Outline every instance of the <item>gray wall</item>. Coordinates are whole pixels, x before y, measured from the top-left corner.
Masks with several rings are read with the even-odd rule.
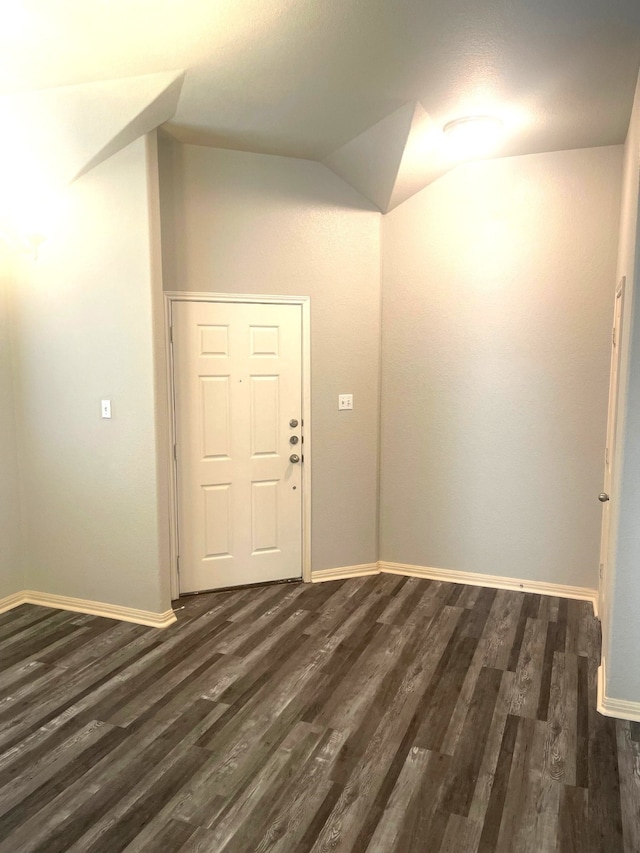
[[[601,508],[595,497],[601,488],[606,418],[622,149],[614,147],[528,156],[467,164],[442,178],[383,218],[383,327],[381,537],[381,560],[597,588]]]
[[[312,550],[314,570],[370,563],[377,559],[378,390],[380,314],[380,215],[354,190],[318,162],[174,144],[167,141],[161,145],[161,191],[165,290],[307,295],[311,296],[313,461],[312,466]],[[338,393],[354,393],[354,411],[337,411]]]
[[[0,446],[1,450],[0,457],[0,599],[23,589],[25,585],[21,559],[21,522],[15,414],[10,339],[10,321],[8,291],[10,270],[4,267],[0,257]]]
[[[639,187],[640,159],[640,84],[639,80],[625,151],[618,277],[626,276],[617,427],[614,479],[610,505],[611,519],[610,547],[605,591],[606,601],[603,617],[603,656],[606,662],[606,679],[605,692],[608,698],[640,702],[640,669],[638,662],[640,651],[640,475],[640,301],[637,296],[640,283],[640,266],[638,254],[640,248]]]
[[[384,331],[381,560],[439,567],[596,587],[600,514],[595,497],[601,485],[622,148],[603,148],[478,163],[458,169],[400,207],[384,219]],[[76,183],[38,262],[24,261],[16,288],[15,347],[27,550],[25,587],[160,612],[168,608],[164,378],[162,365],[157,188],[153,145],[140,139]],[[354,191],[319,163],[166,143],[161,146],[160,194],[165,288],[169,290],[310,295],[312,307],[313,508],[313,569],[373,563],[378,557],[377,532],[381,217]],[[9,389],[6,344],[0,344],[0,390],[5,400]],[[337,394],[354,393],[354,412],[337,411]],[[100,420],[99,403],[104,396],[113,399],[113,421]],[[13,427],[3,404],[0,432],[10,444]],[[15,455],[1,484],[16,492]],[[16,502],[6,528],[18,530]]]
[[[55,226],[37,261],[24,260],[17,285],[16,347],[25,506],[27,587],[39,591],[159,612],[169,609],[168,570],[161,553],[163,519],[159,518],[156,446],[156,405],[153,343],[152,258],[149,169],[153,174],[153,150],[142,137],[73,184],[65,198]],[[112,399],[113,419],[100,419],[100,400]]]

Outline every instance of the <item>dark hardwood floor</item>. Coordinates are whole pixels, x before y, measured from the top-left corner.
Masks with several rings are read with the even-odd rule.
[[[178,624],[164,631],[27,605],[0,616],[0,852],[143,853],[357,851],[397,853],[610,853],[640,851],[640,726],[602,717],[595,711],[600,628],[586,602],[384,575],[315,585],[282,585],[181,599]]]

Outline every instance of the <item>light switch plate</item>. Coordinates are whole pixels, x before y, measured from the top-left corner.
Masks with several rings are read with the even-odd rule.
[[[101,413],[103,419],[109,419],[112,417],[111,412],[111,400],[101,400]]]
[[[338,410],[353,410],[353,394],[340,394],[338,398]]]

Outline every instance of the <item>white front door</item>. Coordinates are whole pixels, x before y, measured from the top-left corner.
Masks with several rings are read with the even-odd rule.
[[[604,614],[606,584],[605,580],[608,565],[610,523],[610,509],[609,498],[613,491],[614,465],[620,358],[620,349],[624,302],[624,291],[625,279],[623,278],[617,287],[615,299],[611,357],[608,413],[605,456],[603,491],[600,496],[602,503],[602,524],[600,558],[599,599],[600,614]]]
[[[177,474],[179,579],[181,593],[301,577],[302,553],[302,451],[301,432],[302,404],[302,309],[300,305],[180,301],[173,302],[172,317]]]

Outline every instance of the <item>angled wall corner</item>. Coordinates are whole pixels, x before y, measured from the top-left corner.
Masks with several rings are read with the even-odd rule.
[[[387,212],[412,124],[416,105],[412,102],[406,104],[338,149],[323,160],[323,164],[333,171],[375,204],[383,213]]]
[[[409,102],[326,157],[323,163],[374,203],[383,213],[387,213],[450,169],[455,164],[445,156],[442,131],[418,102]]]
[[[60,190],[76,178],[171,117],[176,108],[184,75],[184,71],[171,71],[128,78],[61,87],[0,97],[0,181],[8,204],[18,205],[25,195],[37,199]]]
[[[447,155],[443,130],[418,103],[415,108],[410,129],[402,156],[395,183],[385,213],[390,211],[459,164]]]
[[[93,92],[92,97],[102,99],[102,104],[109,104],[108,117],[99,109],[91,116],[93,125],[91,139],[93,152],[75,174],[74,179],[81,176],[140,137],[149,133],[171,118],[176,111],[184,77],[184,71],[176,71],[147,75],[91,85],[102,90]],[[99,139],[100,148],[95,149]]]

